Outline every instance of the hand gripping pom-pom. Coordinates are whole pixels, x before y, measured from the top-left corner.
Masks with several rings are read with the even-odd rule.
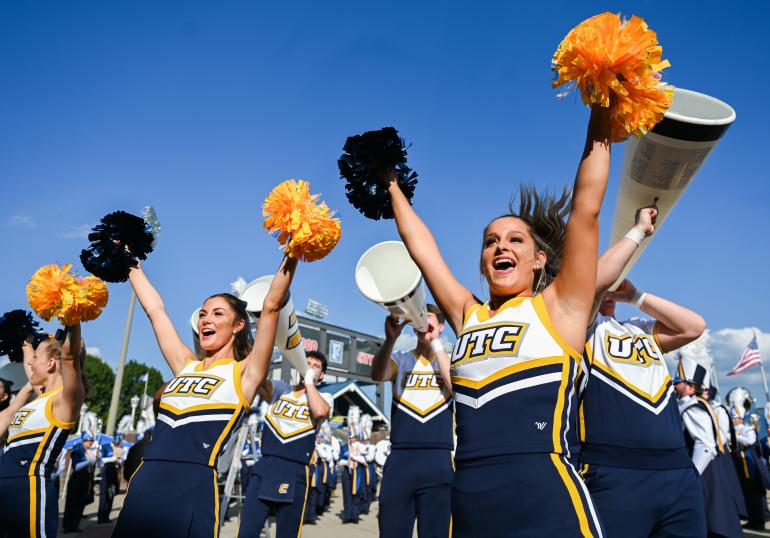
[[[138,260],[145,260],[148,253],[152,252],[154,238],[146,221],[142,218],[123,211],[119,211],[108,214],[98,223],[88,237],[92,244],[81,252],[80,258],[83,265],[90,273],[108,282],[123,282],[127,280],[131,268],[138,266]]]
[[[318,202],[319,195],[311,195],[309,182],[302,180],[287,180],[276,186],[267,197],[263,205],[264,227],[277,238],[287,256],[309,262],[323,259],[337,244],[341,236],[341,228],[339,219],[334,217],[334,213],[322,202]]]
[[[611,117],[611,134],[613,141],[622,141],[629,135],[640,136],[652,129],[663,117],[671,104],[673,89],[660,81],[661,71],[670,65],[667,60],[662,60],[662,49],[658,43],[656,33],[650,30],[642,18],[634,16],[629,21],[622,21],[619,15],[607,12],[590,18],[571,30],[559,46],[552,61],[552,68],[556,75],[553,84],[554,89],[567,84],[568,90],[559,95],[567,94],[571,87],[578,87],[585,105],[597,104],[608,108],[614,99]]]
[[[26,289],[30,306],[44,321],[49,321],[54,317],[61,317],[73,306],[78,289],[77,279],[70,272],[71,264],[60,266],[56,264],[51,264],[42,267],[35,272],[29,282]]]
[[[346,181],[346,194],[349,202],[365,216],[374,220],[394,218],[387,186],[394,176],[398,185],[410,203],[417,183],[417,174],[407,166],[407,150],[396,129],[392,127],[386,127],[377,131],[369,131],[362,134],[349,137],[344,145],[343,153],[338,162],[341,177]]]
[[[0,317],[0,355],[6,355],[13,362],[22,362],[23,358],[22,346],[27,339],[31,337],[34,339],[38,338],[39,330],[39,326],[30,313],[20,309],[7,312]]]
[[[77,280],[78,288],[72,306],[66,311],[62,312],[61,320],[64,325],[71,325],[82,322],[94,320],[100,316],[103,309],[107,304],[109,295],[106,283],[102,280],[95,276],[87,276]]]

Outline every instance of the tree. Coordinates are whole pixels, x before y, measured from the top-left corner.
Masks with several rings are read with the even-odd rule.
[[[85,362],[84,371],[87,382],[90,387],[85,401],[88,406],[89,410],[94,412],[106,423],[115,377],[114,373],[109,365],[98,357],[94,356],[88,355]]]
[[[135,395],[141,397],[144,390],[144,381],[139,379],[146,373],[149,373],[147,388],[147,395],[150,400],[159,387],[163,384],[163,380],[161,372],[157,369],[134,360],[130,360],[125,364],[123,380],[119,403],[117,416],[119,420],[123,415],[131,413],[130,398]],[[139,419],[138,412],[135,419]]]

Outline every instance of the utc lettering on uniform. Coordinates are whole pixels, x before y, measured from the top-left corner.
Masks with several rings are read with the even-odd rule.
[[[162,529],[165,536],[217,536],[219,503],[216,470],[219,457],[233,438],[231,435],[250,404],[245,398],[241,389],[242,363],[231,359],[220,359],[203,368],[203,361],[190,361],[167,386],[163,394],[152,440],[146,447],[142,463],[131,479],[129,489],[112,537],[142,536],[148,527]],[[158,499],[162,499],[167,506],[174,506],[173,510],[158,510]]]
[[[452,384],[456,405],[457,433],[456,470],[452,495],[453,533],[458,537],[493,536],[508,528],[509,534],[524,535],[528,532],[544,536],[602,536],[601,527],[589,494],[570,461],[578,447],[576,385],[583,368],[581,355],[566,344],[552,326],[542,295],[511,298],[492,315],[487,304],[475,304],[466,311],[462,331],[456,343],[452,358]],[[508,503],[506,510],[499,510],[500,498],[518,498],[517,503]]]
[[[0,460],[0,529],[9,536],[27,536],[33,538],[55,536],[58,522],[58,491],[51,477],[64,444],[74,425],[57,421],[53,415],[53,400],[63,389],[56,389],[43,394],[16,412],[9,426],[8,435]]]
[[[655,320],[637,317],[623,322],[600,314],[590,328],[584,354],[587,371],[578,380],[580,391],[580,429],[582,474],[604,523],[608,536],[645,537],[663,533],[694,538],[705,535],[704,502],[699,481],[687,452],[682,432],[682,424],[670,376],[661,351],[655,339]]]
[[[411,535],[416,516],[419,538],[448,536],[451,518],[451,486],[453,478],[451,451],[453,447],[451,394],[439,381],[438,365],[435,356],[426,358],[414,351],[393,353],[390,358],[395,375],[392,381],[393,395],[391,414],[391,452],[384,466],[380,496],[379,528],[382,538],[399,538]],[[373,460],[375,451],[373,446],[369,446]]]
[[[309,464],[315,448],[315,439],[318,425],[314,424],[311,417],[306,390],[299,395],[292,385],[278,380],[269,380],[262,386],[266,388],[265,400],[269,406],[265,416],[265,428],[262,433],[261,448],[263,457],[252,467],[244,502],[244,506],[238,535],[243,537],[258,536],[271,512],[276,516],[277,536],[296,536],[300,533],[310,480]],[[320,394],[333,409],[333,401],[328,394]]]

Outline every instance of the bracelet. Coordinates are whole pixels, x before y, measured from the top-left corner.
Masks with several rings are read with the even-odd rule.
[[[643,303],[646,297],[647,293],[645,292],[641,292],[640,290],[636,290],[632,297],[631,303],[635,305],[639,309],[641,309]]]
[[[645,233],[633,226],[624,236],[624,238],[627,238],[635,242],[640,247],[642,243],[646,237]]]
[[[433,353],[437,353],[441,351],[445,351],[442,342],[437,338],[431,341],[431,349],[435,352]]]

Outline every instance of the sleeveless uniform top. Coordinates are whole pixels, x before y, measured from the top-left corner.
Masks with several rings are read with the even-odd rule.
[[[200,464],[216,468],[218,460],[238,423],[251,404],[244,397],[241,386],[241,363],[232,359],[219,359],[205,369],[202,361],[189,361],[167,386],[162,396],[158,415],[151,443],[145,449],[143,460],[161,460]]]
[[[266,386],[268,394],[265,400],[269,406],[265,416],[265,423],[267,427],[262,432],[262,455],[274,456],[306,465],[310,462],[315,446],[315,436],[320,423],[314,425],[312,420],[306,392],[299,394],[295,391],[293,386],[285,382],[277,380],[267,380]],[[333,399],[326,392],[320,394],[333,410]]]
[[[655,319],[633,318],[622,323],[611,317],[599,315],[590,329],[584,354],[588,374],[581,385],[580,423],[581,461],[585,463],[644,469],[660,469],[687,468],[691,466],[682,432],[683,426],[671,378],[655,335]]]
[[[472,305],[466,313],[463,329],[456,342],[452,358],[452,380],[456,404],[457,448],[455,458],[459,461],[513,454],[538,452],[571,455],[577,448],[577,407],[575,381],[582,367],[582,356],[564,342],[552,326],[542,295],[532,297],[520,297],[509,300],[491,317],[487,305]]]
[[[390,360],[396,373],[392,382],[391,441],[393,448],[445,448],[449,450],[453,449],[451,394],[441,383],[438,364],[434,357],[426,359],[414,351],[392,353]]]
[[[58,458],[70,432],[76,424],[58,421],[53,415],[54,398],[63,390],[59,388],[42,394],[16,412],[8,428],[8,435],[0,461],[0,478],[28,476],[43,476],[48,477],[55,471]]]

